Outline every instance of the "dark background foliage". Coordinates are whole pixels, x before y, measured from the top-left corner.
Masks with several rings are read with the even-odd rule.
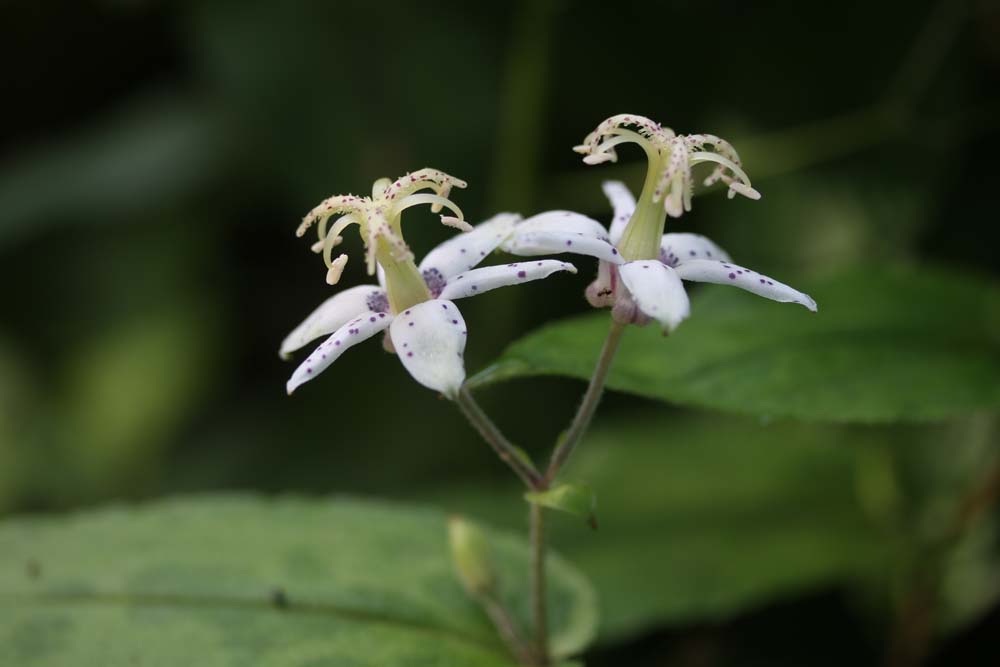
[[[373,494],[403,499],[441,498],[448,488],[488,483],[507,475],[450,405],[412,383],[397,361],[372,344],[351,351],[320,379],[287,398],[283,383],[293,368],[276,357],[281,337],[329,293],[322,264],[293,233],[300,216],[326,195],[367,192],[373,179],[436,166],[471,183],[454,197],[474,222],[501,210],[573,209],[606,219],[599,181],[616,175],[638,186],[642,166],[631,152],[616,166],[588,168],[569,150],[604,117],[623,112],[647,114],[682,132],[712,132],[733,140],[764,198],[758,204],[707,193],[676,229],[704,232],[738,253],[743,263],[792,282],[833,275],[841,268],[901,263],[950,267],[989,279],[998,277],[995,178],[1000,15],[992,3],[619,2],[412,3],[105,0],[101,2],[7,2],[0,6],[0,56],[4,65],[0,174],[0,514],[59,510],[203,490]],[[708,621],[675,622],[598,648],[592,664],[681,665],[878,664],[893,625],[841,587],[821,586]],[[590,268],[577,275],[471,301],[462,307],[470,326],[469,370],[480,370],[513,339],[549,319],[582,312]],[[538,454],[566,423],[582,387],[576,381],[547,379],[506,384],[484,393],[484,401],[516,441]],[[999,656],[1000,615],[994,608],[933,648],[935,664],[989,664]],[[600,414],[609,423],[692,412],[612,394]],[[424,210],[407,215],[405,234],[418,255],[452,233]],[[343,284],[366,280],[356,254]],[[884,426],[885,440],[907,440]]]

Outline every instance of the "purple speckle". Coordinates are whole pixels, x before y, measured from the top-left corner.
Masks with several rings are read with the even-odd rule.
[[[765,279],[760,279],[760,282],[761,284],[765,284],[766,283]]]
[[[413,352],[411,351],[409,352],[407,352],[407,357],[413,357]]]
[[[341,345],[341,341],[339,340],[335,340],[334,343],[336,346],[340,346]]]
[[[768,280],[767,283],[769,285],[773,285],[774,283],[772,281]]]
[[[471,288],[473,291],[477,291],[478,290],[478,286],[474,285],[472,285]]]
[[[523,271],[518,271],[517,276],[520,278],[525,278],[526,276],[526,272],[522,270]]]
[[[369,318],[370,322],[374,322],[376,321],[376,317],[374,316],[372,316]]]
[[[457,324],[458,323],[457,319],[453,319],[452,322],[453,324]]]
[[[422,276],[433,298],[437,298],[446,285],[447,280],[437,268],[430,267],[422,272]]]
[[[313,372],[311,368],[307,368],[307,374],[312,374],[312,372]]]
[[[412,321],[408,323],[408,326],[412,327],[416,324]]]
[[[370,311],[383,313],[389,310],[389,304],[385,292],[379,291],[372,294],[367,298],[366,303]]]
[[[736,274],[734,273],[729,273],[729,278],[735,280],[736,276]]]
[[[694,257],[697,254],[695,250],[690,250],[689,252],[690,256]]]
[[[464,254],[465,252],[466,254],[466,249],[461,247],[460,252]]]
[[[409,309],[405,311],[404,310],[404,315],[410,315],[411,311]]]
[[[648,263],[647,264],[642,265],[643,270],[644,269],[648,269],[649,267]]]
[[[543,264],[543,263],[539,261],[538,263],[537,261],[537,266],[542,266]]]
[[[572,245],[572,241],[571,240],[567,240],[566,242],[566,246],[570,246]]]
[[[383,312],[384,313],[379,313],[379,318],[383,318],[385,317],[385,313]]]
[[[611,251],[613,255],[617,255],[618,253],[617,249],[613,247]]]

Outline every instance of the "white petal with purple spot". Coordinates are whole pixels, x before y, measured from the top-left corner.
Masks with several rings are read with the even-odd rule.
[[[726,252],[705,236],[689,233],[669,233],[662,236],[660,250],[660,261],[667,265],[675,268],[684,262],[696,259],[714,259],[728,262],[730,258]]]
[[[605,181],[602,185],[602,189],[612,205],[614,213],[610,228],[610,240],[617,244],[629,221],[636,207],[636,201],[633,195],[621,181]]]
[[[290,353],[302,347],[314,339],[331,333],[359,314],[368,310],[388,311],[388,303],[383,290],[376,286],[368,285],[361,285],[341,291],[327,299],[284,339],[280,347],[280,356],[285,359],[289,358]]]
[[[524,220],[517,225],[510,241],[514,241],[521,235],[538,232],[574,233],[604,240],[609,240],[608,232],[601,223],[584,215],[568,211],[557,210],[544,212]],[[500,247],[509,251],[509,241]]]
[[[334,362],[346,349],[364,341],[388,327],[393,318],[389,313],[368,311],[350,321],[338,329],[311,354],[294,372],[285,387],[290,395],[297,387],[314,378]]]
[[[674,269],[655,260],[637,260],[618,267],[619,275],[634,300],[643,313],[660,322],[665,331],[671,331],[689,315],[690,309],[689,301],[680,278]]]
[[[766,276],[729,262],[698,259],[685,262],[677,267],[676,272],[685,280],[732,285],[766,298],[781,302],[797,303],[814,312],[817,311],[817,304],[811,297],[791,287]]]
[[[576,269],[572,264],[556,260],[538,260],[474,269],[451,278],[440,295],[441,299],[457,299],[476,295],[496,288],[523,283],[545,278],[556,272],[565,271],[576,273]]]
[[[397,354],[406,369],[417,382],[450,398],[455,396],[465,379],[464,362],[463,358],[467,332],[465,323],[457,307],[453,302],[441,298],[420,303],[398,314],[390,326],[390,335]]]
[[[471,231],[460,234],[450,238],[430,251],[419,265],[420,272],[426,276],[435,272],[445,279],[474,267],[497,248],[511,233],[520,219],[519,215],[511,213],[501,213],[478,225]]]
[[[569,252],[594,257],[615,264],[620,264],[624,261],[617,250],[609,241],[578,233],[538,231],[539,232],[517,232],[507,244],[505,250],[513,254],[525,256],[531,256]]]

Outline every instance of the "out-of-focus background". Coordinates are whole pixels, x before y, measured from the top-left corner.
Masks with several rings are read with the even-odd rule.
[[[480,3],[263,2],[106,0],[62,3],[6,2],[0,8],[0,57],[4,65],[0,176],[0,515],[57,511],[206,490],[360,494],[437,502],[453,510],[509,476],[451,405],[413,383],[396,360],[372,343],[352,350],[321,378],[286,397],[283,384],[294,367],[276,355],[281,338],[330,292],[321,260],[293,232],[302,214],[331,193],[367,193],[373,180],[432,165],[469,181],[454,197],[474,223],[504,209],[524,214],[561,207],[608,219],[599,181],[616,176],[638,187],[643,173],[639,152],[623,151],[619,164],[587,168],[571,150],[602,118],[621,112],[645,114],[681,132],[713,132],[733,141],[763,198],[756,203],[708,192],[674,230],[707,233],[749,266],[797,285],[844,269],[898,263],[950,267],[988,280],[997,278],[996,178],[1000,13],[992,2],[773,3],[536,1]],[[987,602],[949,632],[925,632],[908,617],[907,577],[916,560],[868,585],[846,576],[819,576],[732,597],[730,585],[706,575],[703,606],[670,607],[633,623],[618,616],[587,664],[680,665],[879,664],[888,646],[915,632],[936,665],[997,664],[1000,611]],[[599,416],[593,446],[673,448],[671,467],[656,484],[712,489],[716,465],[768,495],[769,479],[789,467],[724,447],[759,422],[609,394]],[[995,445],[994,415],[978,414],[929,427],[778,425],[760,438],[784,451],[802,440],[863,449],[873,461],[907,447],[913,480],[946,467],[960,497],[971,476],[966,441]],[[478,371],[518,336],[548,320],[586,311],[582,293],[593,273],[583,260],[581,274],[488,295],[462,305],[471,332],[466,366]],[[483,393],[484,403],[515,440],[539,455],[571,416],[583,384],[548,377],[502,385]],[[406,215],[405,234],[418,255],[453,233],[424,209]],[[565,525],[564,551],[573,559],[575,546],[653,532],[638,520],[606,524],[595,536]],[[801,565],[777,552],[750,559],[746,580],[759,581]],[[701,525],[712,553],[731,548],[728,533],[758,529],[723,519]],[[630,472],[609,467],[598,492],[612,508],[630,485]],[[630,570],[637,548],[618,551],[605,571]],[[832,469],[819,457],[802,484],[821,484]],[[671,576],[669,563],[648,563],[651,589]],[[350,262],[341,285],[367,281],[361,261]],[[647,513],[684,512],[652,492]],[[795,502],[776,495],[773,507],[794,516]],[[994,557],[981,581],[997,582]],[[806,548],[837,552],[835,542]],[[777,528],[760,526],[761,543]],[[601,457],[580,462],[602,470]]]

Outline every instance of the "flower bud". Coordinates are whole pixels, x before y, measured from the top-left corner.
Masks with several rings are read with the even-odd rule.
[[[470,595],[478,596],[492,593],[496,586],[496,576],[490,546],[484,532],[475,524],[461,517],[455,516],[450,518],[448,524],[450,548],[457,575],[463,586]]]

